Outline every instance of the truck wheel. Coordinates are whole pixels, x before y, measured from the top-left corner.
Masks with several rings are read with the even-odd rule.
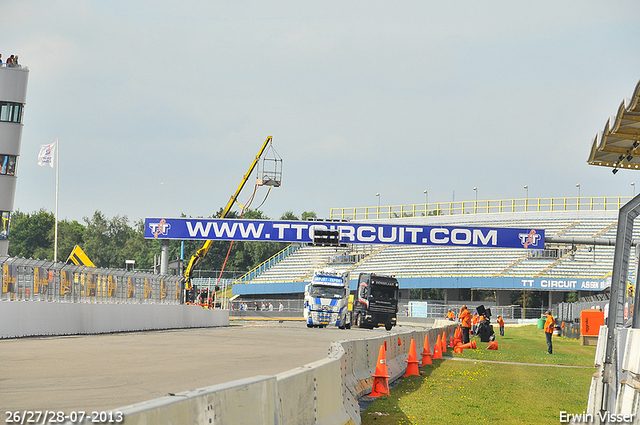
[[[388,331],[392,330],[392,326],[393,327],[391,323],[386,323],[385,325],[385,329]]]
[[[354,321],[354,326],[357,328],[361,327],[360,326],[360,315],[358,314],[356,314]]]
[[[309,328],[312,328],[314,326],[311,324],[307,324],[308,329]]]
[[[351,329],[351,323],[347,323],[345,326],[346,329]]]

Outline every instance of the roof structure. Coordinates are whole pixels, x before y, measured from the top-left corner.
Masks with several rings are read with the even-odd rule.
[[[588,163],[594,165],[612,167],[614,175],[619,168],[640,169],[640,82],[639,80],[631,98],[627,98],[622,101],[615,116],[611,116],[606,123],[603,131],[598,132],[593,141]]]

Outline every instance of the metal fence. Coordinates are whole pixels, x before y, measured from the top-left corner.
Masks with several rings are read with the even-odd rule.
[[[436,216],[445,215],[502,213],[519,212],[560,211],[570,211],[619,210],[621,206],[628,202],[632,197],[576,197],[554,198],[531,198],[500,200],[484,200],[432,203],[364,207],[330,208],[330,219],[352,220],[365,219],[387,219],[405,217]]]
[[[92,268],[39,260],[0,256],[0,267],[2,271],[0,301],[43,301],[100,303],[179,304],[183,301],[182,277],[129,271],[118,269]]]
[[[398,314],[413,317],[420,317],[444,319],[447,312],[450,308],[457,316],[460,311],[462,304],[447,304],[423,302],[410,301]],[[494,321],[499,316],[506,320],[529,319],[538,319],[547,310],[544,308],[528,308],[524,309],[518,305],[504,306],[486,305],[483,306],[491,310],[491,320]],[[470,311],[474,314],[476,305],[467,302]]]

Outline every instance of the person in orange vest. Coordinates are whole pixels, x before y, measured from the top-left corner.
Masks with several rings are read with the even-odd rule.
[[[454,321],[455,319],[455,314],[450,308],[448,312],[446,315],[446,319],[451,320],[449,321]]]
[[[547,316],[544,326],[544,330],[545,332],[548,349],[548,354],[552,354],[552,339],[553,331],[555,327],[555,321],[549,309],[545,313]]]
[[[500,336],[504,336],[504,322],[501,316],[498,316],[497,319],[497,323],[499,326],[500,332]]]
[[[472,320],[473,330],[473,334],[475,335],[477,334],[477,330],[478,324],[480,321],[479,316],[476,312],[475,314],[474,312]]]
[[[468,309],[466,305],[463,305],[460,310],[459,319],[460,319],[463,336],[463,344],[469,343],[469,336],[471,325],[471,314]]]

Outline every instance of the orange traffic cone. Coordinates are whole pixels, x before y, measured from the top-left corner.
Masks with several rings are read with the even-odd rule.
[[[442,352],[443,354],[447,352],[447,345],[446,341],[447,341],[446,337],[446,333],[447,332],[443,331],[441,343],[442,343]]]
[[[455,332],[454,339],[454,347],[458,345],[462,344],[462,332],[461,328],[457,327]]]
[[[404,377],[415,375],[419,375],[417,356],[415,345],[415,341],[412,337],[410,344],[409,356],[406,362],[408,363],[406,372]]]
[[[454,353],[463,353],[463,349],[461,344],[460,344],[454,347]]]
[[[426,333],[422,356],[422,362],[421,366],[424,366],[428,364],[432,364],[431,353],[428,335]]]
[[[475,341],[468,342],[470,343],[460,345],[460,347],[464,349],[467,348],[476,349],[477,347]]]
[[[442,359],[441,340],[441,338],[439,334],[438,337],[436,344],[434,346],[434,353],[432,357],[434,359]]]
[[[402,344],[401,339],[402,338],[398,337],[398,346],[401,346]]]
[[[495,341],[491,341],[487,347],[488,350],[498,350],[498,343]]]
[[[448,346],[453,348],[455,346],[454,343],[454,338],[452,335],[449,339],[449,343]]]
[[[374,375],[371,376],[374,377],[372,391],[369,396],[372,397],[378,397],[382,395],[390,395],[388,381],[389,376],[387,371],[386,356],[386,350],[384,349],[384,345],[381,345]]]

